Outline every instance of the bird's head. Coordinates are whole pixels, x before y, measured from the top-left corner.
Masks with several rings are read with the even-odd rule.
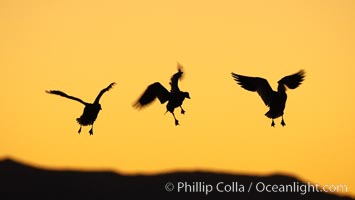
[[[97,110],[102,110],[101,104],[97,104],[96,107]]]
[[[190,99],[191,99],[189,93],[188,92],[184,92],[184,97]]]

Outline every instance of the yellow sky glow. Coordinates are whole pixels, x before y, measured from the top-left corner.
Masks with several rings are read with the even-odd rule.
[[[351,195],[355,194],[354,122],[355,60],[355,1],[349,0],[306,0],[294,1],[272,0],[235,1],[223,0],[211,2],[201,1],[165,1],[161,0],[143,1],[83,1],[4,0],[0,2],[0,67],[2,72],[0,81],[1,99],[0,157],[12,157],[43,166],[56,168],[111,169],[128,173],[144,172],[149,173],[181,169],[198,169],[265,174],[276,172],[288,173],[321,184],[347,184]],[[271,86],[276,89],[278,79],[296,72],[301,69],[306,69],[306,79],[300,87],[289,91],[285,112],[286,127],[281,127],[279,118],[276,122],[276,128],[270,128],[271,121],[263,115],[268,111],[258,94],[246,91],[237,85],[230,76],[230,72],[267,78]],[[181,115],[178,108],[176,115],[182,125],[176,128],[171,114],[164,115],[165,106],[157,102],[141,111],[135,110],[132,105],[150,83],[158,81],[168,88],[171,75],[175,73],[177,61],[184,66],[184,78],[180,83],[181,90],[190,92],[191,99],[184,102],[185,116]],[[102,109],[95,124],[94,136],[88,135],[89,128],[84,126],[81,136],[77,134],[78,126],[75,119],[81,115],[83,106],[76,102],[44,93],[49,89],[58,89],[89,102],[94,100],[99,91],[112,82],[118,82],[116,86],[101,98]]]

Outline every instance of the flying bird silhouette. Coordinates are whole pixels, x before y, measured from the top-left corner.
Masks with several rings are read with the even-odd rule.
[[[80,125],[78,132],[80,134],[82,127],[82,126],[86,126],[91,125],[91,128],[89,132],[91,136],[92,134],[93,136],[93,125],[97,117],[100,110],[101,110],[101,106],[99,103],[100,99],[103,94],[111,89],[116,83],[114,82],[107,87],[101,90],[100,92],[93,103],[88,103],[76,97],[70,96],[63,92],[58,90],[52,90],[46,91],[47,93],[61,96],[67,98],[77,101],[85,105],[85,107],[83,113],[80,117],[76,119],[77,121]]]
[[[166,104],[167,111],[165,112],[169,112],[173,115],[175,122],[175,126],[179,125],[179,122],[175,116],[174,112],[175,108],[180,107],[181,109],[181,113],[184,115],[185,111],[182,107],[183,102],[185,98],[191,99],[190,98],[190,96],[188,92],[184,92],[180,90],[178,86],[178,82],[181,78],[183,73],[182,71],[182,67],[179,63],[178,66],[178,72],[174,74],[171,78],[171,80],[170,84],[171,88],[170,92],[161,84],[158,82],[152,83],[154,84],[149,85],[142,95],[138,100],[133,106],[137,108],[142,108],[148,105],[153,102],[157,97],[162,105],[163,104],[167,101],[168,101],[167,106]]]
[[[265,105],[269,107],[269,111],[265,115],[272,120],[271,126],[273,127],[275,126],[274,119],[275,119],[281,116],[282,118],[281,125],[284,126],[286,125],[283,118],[285,106],[287,98],[286,90],[286,86],[291,89],[295,89],[301,84],[305,77],[305,73],[304,70],[300,70],[300,71],[294,74],[284,77],[278,81],[278,88],[277,92],[273,91],[267,80],[263,78],[257,77],[250,77],[237,74],[231,72],[232,76],[237,83],[243,88],[249,91],[257,92],[260,96],[265,104]]]

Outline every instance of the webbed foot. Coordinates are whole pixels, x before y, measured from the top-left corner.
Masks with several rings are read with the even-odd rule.
[[[93,128],[91,128],[89,132],[90,135],[93,135]]]
[[[282,118],[281,125],[284,127],[286,125],[283,119]]]

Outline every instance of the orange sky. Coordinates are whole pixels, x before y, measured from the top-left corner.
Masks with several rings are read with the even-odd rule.
[[[149,173],[181,169],[200,169],[263,174],[278,172],[289,173],[318,184],[348,184],[351,194],[355,195],[354,123],[354,100],[355,82],[351,75],[355,73],[355,2],[351,0],[302,0],[294,1],[272,0],[234,1],[222,0],[213,2],[199,1],[165,1],[161,0],[143,1],[89,1],[85,0],[71,1],[14,0],[0,2],[0,35],[1,99],[0,157],[12,157],[39,165],[56,168],[109,169],[130,173],[145,172]],[[307,78],[300,87],[294,90],[288,90],[288,100],[285,112],[286,127],[280,127],[280,119],[276,119],[276,128],[270,128],[271,121],[264,116],[267,109],[258,95],[244,90],[238,86],[230,76],[231,72],[267,78],[275,90],[279,79],[305,68]],[[184,102],[185,116],[176,111],[181,126],[175,127],[171,114],[164,115],[165,107],[157,102],[140,112],[132,108],[132,104],[149,84],[158,81],[168,88],[171,75],[175,73],[177,61],[184,65],[185,75],[180,85],[181,90],[190,92],[191,99]],[[88,136],[89,127],[83,128],[81,136],[77,134],[78,126],[75,119],[81,115],[83,106],[77,102],[44,93],[48,89],[58,89],[87,101],[93,101],[100,90],[115,80],[118,84],[101,98],[102,109],[95,124],[94,136]]]

